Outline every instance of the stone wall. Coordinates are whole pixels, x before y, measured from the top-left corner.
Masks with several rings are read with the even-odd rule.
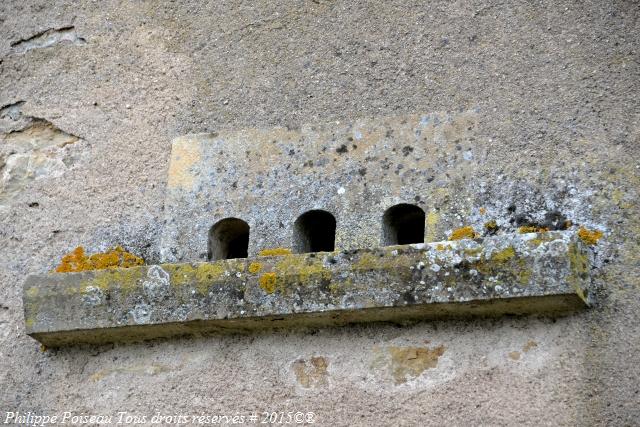
[[[66,2],[11,0],[0,3],[0,366],[0,410],[41,413],[129,414],[245,414],[255,411],[314,411],[319,425],[440,425],[444,424],[535,425],[630,425],[640,418],[637,355],[640,351],[640,210],[637,203],[640,186],[639,10],[636,1],[538,2],[457,1],[451,2],[354,1],[224,2],[176,1]],[[461,111],[474,111],[473,135],[436,156],[438,175],[426,210],[433,209],[431,241],[442,240],[450,228],[481,221],[482,210],[509,227],[563,218],[605,234],[595,248],[593,277],[596,303],[592,310],[566,317],[539,317],[438,321],[171,339],[131,344],[70,347],[45,351],[25,333],[22,302],[23,277],[52,270],[63,255],[80,244],[95,252],[120,244],[152,263],[159,260],[166,180],[172,139],[185,134],[280,126],[296,132],[308,124],[342,125],[369,118]],[[475,166],[466,171],[463,165],[471,149]]]

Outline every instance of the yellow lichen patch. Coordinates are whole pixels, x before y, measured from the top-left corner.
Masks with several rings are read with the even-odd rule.
[[[314,386],[324,385],[327,383],[328,371],[328,363],[325,357],[320,356],[310,357],[310,361],[301,360],[297,360],[293,363],[292,368],[298,382],[302,387],[307,388]]]
[[[63,257],[60,264],[54,271],[63,273],[70,272],[75,272],[96,270],[116,268],[126,268],[144,265],[144,259],[125,251],[122,247],[118,246],[104,253],[99,253],[87,256],[83,247],[79,246],[71,252]]]
[[[183,286],[191,284],[195,281],[195,278],[197,269],[193,265],[189,264],[168,264],[161,266],[170,274],[171,278],[170,284],[176,286]]]
[[[602,238],[603,234],[600,230],[589,230],[581,226],[578,232],[578,237],[585,243],[592,246],[597,244],[600,239]]]
[[[355,270],[372,270],[379,266],[380,267],[379,258],[369,252],[365,252],[360,255],[358,261],[354,263],[352,268]]]
[[[478,233],[476,233],[472,226],[465,226],[454,230],[449,237],[449,240],[453,240],[472,239],[479,237]]]
[[[498,231],[499,227],[497,224],[496,220],[489,220],[491,221],[487,221],[484,225],[484,228],[487,232],[492,234]]]
[[[104,290],[111,288],[113,286],[117,286],[120,291],[124,294],[128,294],[136,288],[146,273],[146,269],[132,268],[126,269],[109,269],[106,271],[99,274],[95,274],[90,278],[81,282],[80,289],[81,294],[89,291],[92,287]]]
[[[431,242],[435,240],[437,229],[437,225],[439,221],[439,215],[436,211],[432,210],[428,212],[426,220],[426,242]]]
[[[452,247],[448,245],[443,245],[445,244],[438,243],[436,246],[436,250],[440,251],[444,251],[452,249]]]
[[[515,251],[513,247],[509,247],[493,254],[491,257],[492,261],[504,262],[516,256],[516,255]]]
[[[535,238],[533,239],[529,240],[528,239],[527,244],[532,247],[537,247],[541,245],[544,241],[543,239]]]
[[[589,265],[587,256],[581,252],[576,244],[571,244],[569,248],[569,257],[571,272],[568,282],[574,287],[578,296],[585,302],[587,302],[586,296],[581,286],[582,280],[588,275],[589,269]]]
[[[170,188],[180,188],[188,190],[193,188],[195,177],[191,169],[201,159],[200,144],[198,141],[187,138],[180,138],[175,140],[172,146],[171,158],[169,168],[167,186]]]
[[[546,227],[538,226],[522,226],[518,228],[518,232],[522,234],[530,233],[545,232],[549,231],[550,230]]]
[[[438,362],[439,357],[443,355],[445,351],[445,347],[441,345],[433,349],[426,347],[390,347],[389,351],[391,358],[391,372],[396,385],[405,383],[410,377],[414,378],[419,376],[427,369],[431,369],[436,367]]]
[[[520,267],[521,267],[518,274],[518,278],[519,282],[521,285],[525,285],[529,284],[531,277],[532,273],[530,269],[528,269],[524,262],[525,261],[522,261]]]
[[[344,281],[341,287],[341,283],[333,282],[329,284],[329,289],[330,293],[334,295],[340,293],[338,292],[342,289],[341,288],[350,286],[353,284],[351,280],[350,279]]]
[[[135,266],[144,265],[145,263],[143,259],[131,253],[124,251],[122,253],[121,251],[122,261],[120,267],[125,268],[133,267]]]
[[[262,289],[267,293],[272,294],[276,289],[276,281],[277,277],[276,273],[269,272],[262,275],[259,279],[259,284]]]
[[[279,248],[271,248],[263,249],[259,251],[258,256],[279,256],[288,255],[292,253],[291,249],[287,248],[277,247]]]
[[[27,289],[25,293],[30,298],[35,298],[37,295],[38,297],[39,290],[40,289],[34,286]]]
[[[199,293],[203,295],[206,295],[209,289],[210,285],[214,283],[218,280],[223,277],[226,272],[226,269],[218,263],[202,263],[197,266],[195,272],[196,282],[195,286]]]
[[[486,209],[482,207],[480,209],[479,207],[479,212],[481,215],[485,215],[486,213]]]
[[[325,268],[320,258],[307,258],[303,256],[287,256],[277,263],[275,267],[276,271],[282,276],[282,284],[284,285],[288,281],[303,284],[308,283],[311,278],[316,278],[331,279],[331,271]]]
[[[262,268],[262,264],[257,262],[251,262],[248,268],[249,273],[255,274],[259,272]]]
[[[513,351],[508,353],[508,357],[513,360],[519,360],[521,356],[520,352],[516,351]]]

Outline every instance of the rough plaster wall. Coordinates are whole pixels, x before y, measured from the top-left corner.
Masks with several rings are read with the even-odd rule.
[[[510,424],[539,425],[630,425],[640,419],[639,365],[640,339],[638,166],[640,135],[639,5],[636,1],[538,2],[461,1],[406,2],[267,1],[247,2],[61,2],[13,0],[0,3],[0,174],[2,193],[0,197],[0,401],[2,409],[45,412],[68,410],[90,413],[225,413],[288,409],[314,411],[322,425]],[[559,175],[590,177],[594,194],[591,218],[608,233],[599,257],[599,305],[590,312],[565,319],[511,319],[428,323],[409,326],[365,326],[332,330],[189,339],[41,352],[37,343],[23,334],[21,286],[25,274],[50,270],[62,254],[80,244],[94,251],[119,243],[156,260],[170,138],[186,133],[250,127],[350,120],[357,117],[478,108],[482,118],[480,139],[499,142],[507,174],[521,171],[532,180],[546,165]]]

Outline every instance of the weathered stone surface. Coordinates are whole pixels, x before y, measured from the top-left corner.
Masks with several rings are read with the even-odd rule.
[[[81,342],[96,342],[135,339],[213,331],[236,331],[298,325],[332,325],[364,321],[394,321],[478,314],[482,315],[568,312],[584,306],[589,299],[589,280],[588,253],[581,243],[568,232],[548,232],[487,237],[483,241],[467,240],[318,253],[260,257],[191,264],[165,264],[132,268],[30,277],[25,284],[24,301],[27,332],[42,343],[52,346]]]
[[[210,228],[218,221],[230,217],[240,218],[250,225],[249,253],[254,255],[264,248],[296,246],[292,236],[294,221],[307,211],[321,209],[331,213],[336,219],[336,248],[353,249],[380,245],[383,232],[382,216],[389,207],[402,203],[414,204],[428,211],[429,216],[424,233],[425,241],[435,241],[434,237],[446,224],[438,224],[436,208],[442,207],[435,199],[454,163],[471,174],[475,168],[472,148],[457,154],[455,146],[470,144],[478,119],[477,111],[439,112],[360,120],[354,123],[333,123],[303,126],[298,131],[279,127],[182,136],[173,140],[165,204],[165,224],[160,248],[162,260],[168,262],[203,261],[207,259],[207,241]]]
[[[22,110],[26,102],[20,101],[0,108],[0,206],[9,198],[27,187],[31,181],[44,178],[54,178],[61,177],[73,161],[67,147],[78,142],[80,138],[63,131],[45,119],[24,114]]]
[[[231,413],[258,410],[299,410],[316,412],[317,425],[366,426],[386,424],[431,426],[454,425],[635,425],[640,417],[640,365],[634,355],[640,354],[640,122],[639,5],[632,1],[522,1],[472,0],[302,1],[205,2],[198,0],[101,2],[6,0],[0,2],[0,106],[23,100],[27,114],[44,118],[85,141],[64,147],[74,158],[62,176],[34,180],[2,202],[0,221],[0,400],[7,411],[61,412],[75,409],[90,413]],[[594,250],[592,278],[596,306],[571,316],[552,320],[534,317],[421,322],[412,325],[366,324],[344,328],[152,341],[133,345],[80,346],[40,352],[39,343],[25,334],[22,293],[25,275],[50,271],[60,262],[60,257],[80,244],[93,253],[119,244],[157,264],[171,141],[184,134],[282,126],[296,132],[302,124],[341,123],[428,111],[477,110],[477,123],[465,140],[454,135],[428,147],[434,160],[434,179],[425,201],[430,241],[446,240],[449,230],[470,224],[479,232],[484,222],[496,220],[501,232],[512,232],[518,221],[539,220],[558,211],[576,224],[606,233]],[[447,349],[435,366],[397,386],[392,348],[423,348],[432,351],[442,345]],[[82,47],[68,42],[12,55],[12,45],[48,29],[72,26],[88,41]],[[306,390],[297,379],[293,362],[322,356],[327,359],[327,382]],[[532,339],[539,345],[526,354],[522,347]],[[517,362],[508,356],[515,351],[522,353]],[[384,354],[383,367],[373,361]],[[472,161],[462,158],[471,149]]]

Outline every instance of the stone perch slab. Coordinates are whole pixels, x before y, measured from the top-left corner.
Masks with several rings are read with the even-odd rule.
[[[246,258],[203,263],[165,264],[77,273],[57,273],[29,276],[24,285],[25,332],[46,346],[59,346],[81,343],[99,343],[228,331],[237,332],[276,327],[342,325],[354,322],[393,321],[455,317],[471,315],[491,316],[534,313],[563,314],[588,306],[589,297],[589,249],[571,232],[539,233],[501,235],[475,240],[465,240],[340,251]]]

